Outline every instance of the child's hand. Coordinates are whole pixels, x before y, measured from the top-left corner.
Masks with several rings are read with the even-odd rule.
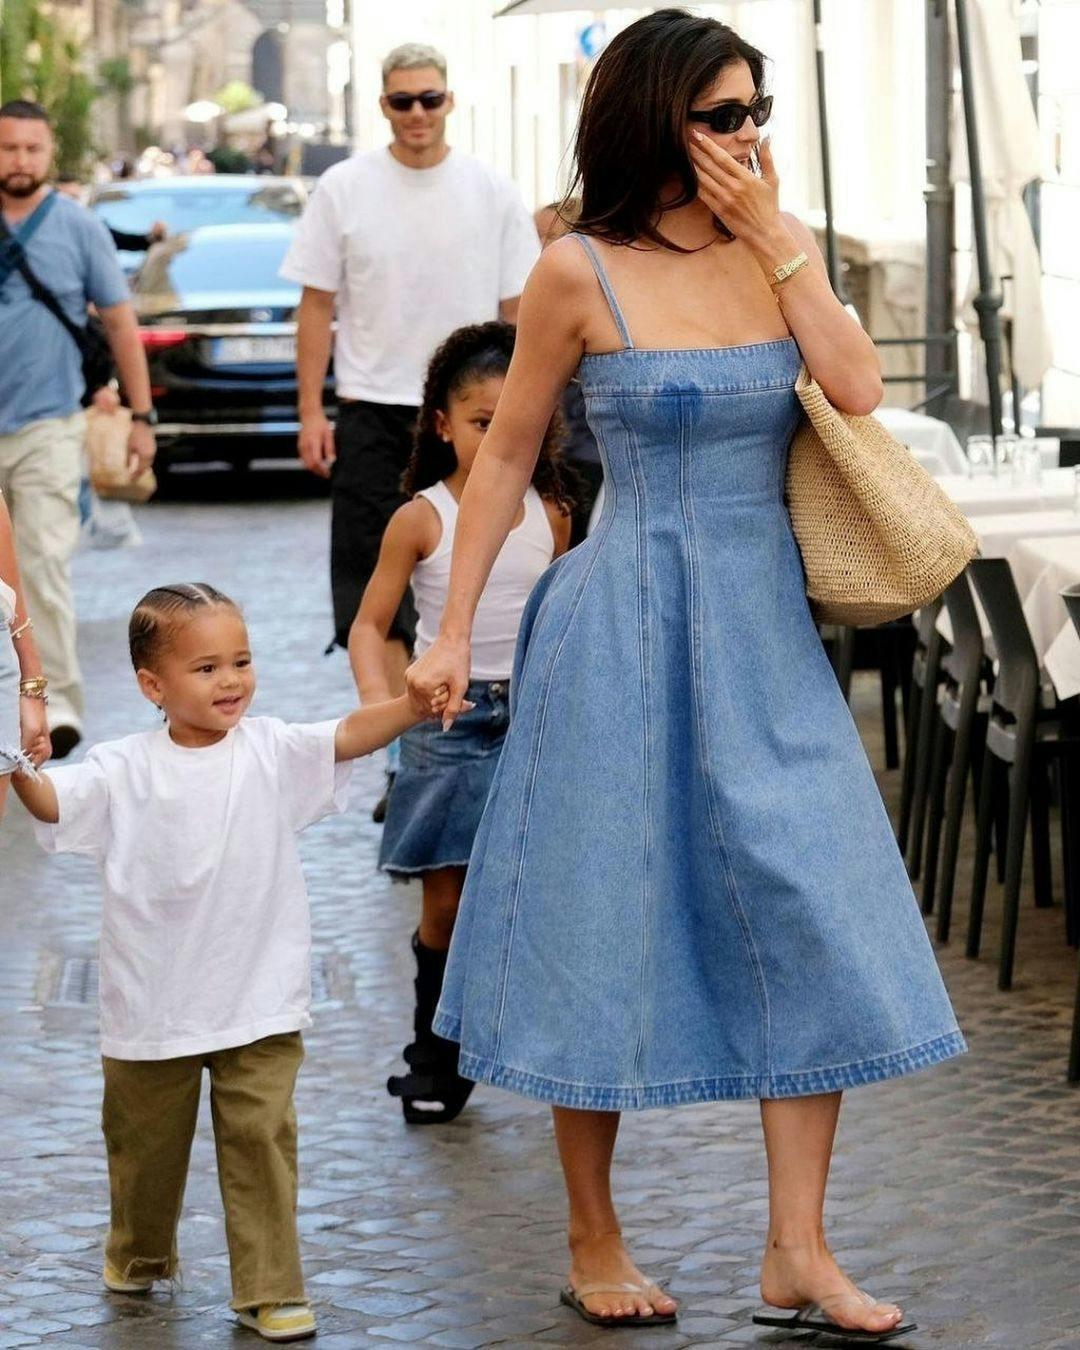
[[[440,684],[431,700],[429,716],[436,719],[441,717],[449,701],[449,686]],[[464,699],[461,704],[463,713],[472,710],[476,705]]]

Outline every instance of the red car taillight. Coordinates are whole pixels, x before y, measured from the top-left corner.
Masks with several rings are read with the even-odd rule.
[[[179,345],[187,339],[188,335],[185,330],[180,330],[161,328],[140,328],[139,332],[140,340],[145,350],[150,353],[159,351]]]

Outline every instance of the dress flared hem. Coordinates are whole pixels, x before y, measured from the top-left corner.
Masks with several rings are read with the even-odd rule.
[[[639,1110],[724,1100],[778,1099],[825,1094],[861,1086],[919,1071],[966,1052],[967,1046],[961,1032],[955,1031],[905,1049],[872,1059],[790,1073],[759,1075],[733,1075],[627,1087],[602,1086],[556,1080],[509,1067],[462,1049],[459,1055],[459,1073],[469,1079],[499,1087],[535,1100],[572,1109],[610,1111]],[[440,1013],[435,1020],[435,1032],[446,1039],[460,1041],[460,1020]]]

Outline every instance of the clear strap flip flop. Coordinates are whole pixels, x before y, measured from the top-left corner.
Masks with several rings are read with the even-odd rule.
[[[606,1328],[629,1327],[644,1327],[670,1325],[677,1321],[677,1313],[662,1313],[655,1311],[649,1315],[606,1316],[593,1312],[585,1306],[583,1299],[600,1294],[618,1295],[627,1293],[649,1298],[650,1291],[658,1286],[645,1282],[639,1285],[632,1283],[611,1284],[603,1283],[582,1285],[576,1290],[568,1284],[560,1291],[560,1302],[574,1311],[584,1320],[590,1324]]]
[[[915,1323],[902,1320],[894,1326],[878,1331],[844,1328],[829,1313],[829,1308],[836,1308],[844,1303],[861,1302],[867,1306],[876,1306],[879,1301],[864,1291],[839,1294],[800,1309],[792,1314],[779,1315],[775,1313],[755,1314],[752,1319],[755,1324],[795,1331],[816,1331],[853,1343],[870,1345],[888,1342],[918,1330]]]

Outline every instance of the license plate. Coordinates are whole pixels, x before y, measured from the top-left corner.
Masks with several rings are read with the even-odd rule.
[[[215,339],[211,346],[211,363],[218,365],[265,364],[296,364],[296,345],[294,336],[253,336]]]

